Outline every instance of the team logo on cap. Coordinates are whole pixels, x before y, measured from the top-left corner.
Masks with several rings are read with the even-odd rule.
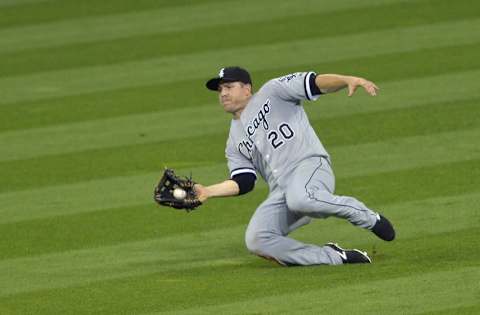
[[[224,68],[222,68],[219,73],[219,75],[218,73],[219,78],[223,78],[224,76]]]

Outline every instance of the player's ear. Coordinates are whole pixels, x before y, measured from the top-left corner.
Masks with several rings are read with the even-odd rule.
[[[253,89],[252,85],[247,83],[247,84],[244,85],[247,87],[247,88],[250,94],[253,94]]]

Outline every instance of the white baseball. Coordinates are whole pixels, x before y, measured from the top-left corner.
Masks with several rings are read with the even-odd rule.
[[[173,195],[175,199],[181,200],[185,198],[186,196],[186,191],[180,188],[175,188],[173,191]]]

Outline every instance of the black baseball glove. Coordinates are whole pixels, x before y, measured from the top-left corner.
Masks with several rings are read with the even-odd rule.
[[[165,169],[164,173],[160,181],[155,188],[154,193],[154,200],[160,205],[166,206],[178,209],[184,209],[188,211],[193,210],[202,204],[197,197],[194,188],[195,182],[192,181],[192,178],[179,178],[172,169]]]

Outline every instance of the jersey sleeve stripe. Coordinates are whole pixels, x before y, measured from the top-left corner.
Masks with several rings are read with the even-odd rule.
[[[256,173],[254,169],[248,168],[238,168],[240,169],[236,169],[231,172],[231,178],[239,174],[246,173],[250,173],[254,175],[256,178]]]
[[[306,74],[304,78],[304,87],[305,95],[308,100],[311,100],[311,93],[309,85],[309,79],[311,72],[310,72]]]

